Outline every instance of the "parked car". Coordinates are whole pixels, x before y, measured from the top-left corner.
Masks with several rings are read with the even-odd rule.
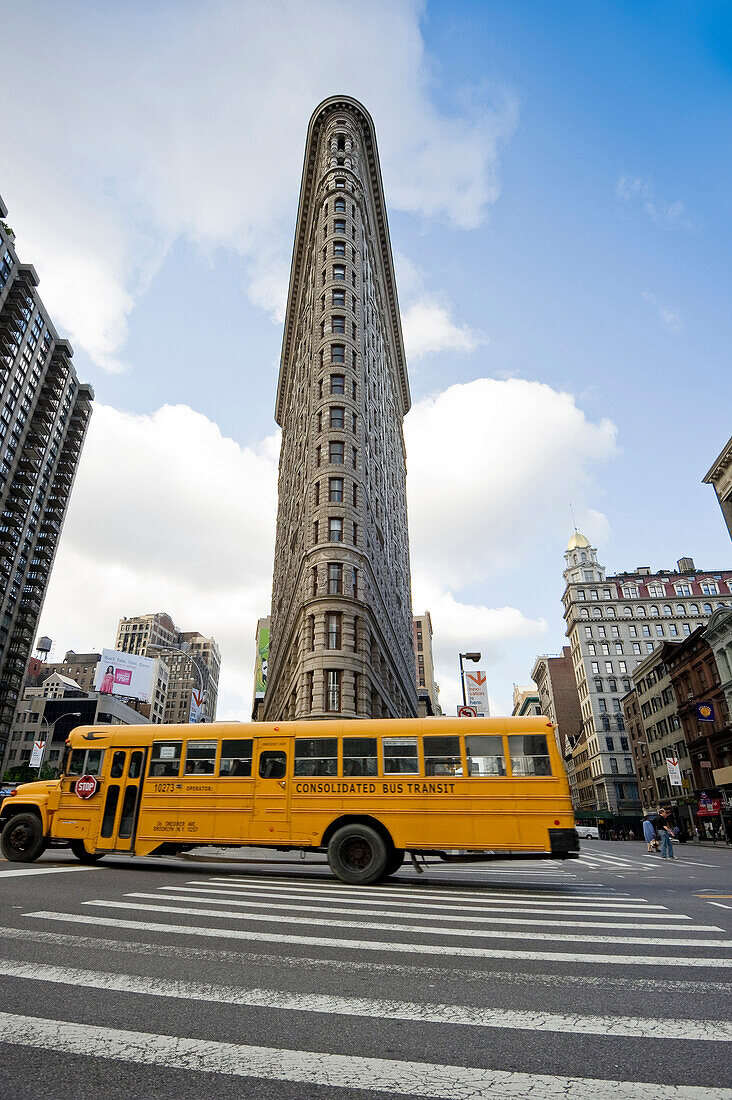
[[[580,839],[599,839],[599,831],[597,826],[593,825],[578,824],[575,828]]]

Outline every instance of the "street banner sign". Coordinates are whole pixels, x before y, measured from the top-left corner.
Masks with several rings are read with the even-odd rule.
[[[472,718],[478,716],[475,706],[465,706],[459,706],[457,709],[457,717]]]
[[[673,786],[682,786],[683,784],[680,767],[680,764],[678,758],[674,756],[666,759],[670,785]]]
[[[96,792],[98,786],[97,779],[93,776],[89,774],[85,774],[76,780],[75,789],[76,795],[81,799],[87,799],[92,797]]]
[[[710,722],[714,722],[715,716],[713,704],[704,702],[696,704],[696,712],[698,721]]]
[[[489,717],[489,706],[486,675],[484,671],[475,672],[465,672],[465,688],[467,704],[476,708],[476,717]]]
[[[191,700],[189,716],[189,722],[194,723],[200,722],[204,699],[204,692],[195,688],[191,695]]]
[[[719,816],[721,809],[721,799],[715,797],[713,798],[703,792],[699,798],[697,812],[697,816]]]
[[[45,743],[45,741],[40,741],[36,740],[33,744],[33,748],[29,764],[29,766],[34,768],[40,766],[42,760]]]

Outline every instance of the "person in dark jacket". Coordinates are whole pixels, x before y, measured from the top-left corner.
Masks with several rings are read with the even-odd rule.
[[[670,810],[665,808],[661,810],[659,815],[652,819],[653,823],[661,842],[660,851],[660,855],[662,859],[668,858],[673,859],[675,858],[672,845],[673,827],[673,821]]]

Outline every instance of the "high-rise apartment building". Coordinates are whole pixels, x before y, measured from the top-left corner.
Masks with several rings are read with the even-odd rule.
[[[71,363],[72,349],[67,341],[60,339],[37,292],[38,278],[33,267],[18,260],[14,236],[4,220],[8,212],[0,199],[0,761],[4,757],[15,710],[19,698],[90,415],[93,391],[89,385],[80,384]]]
[[[216,715],[221,658],[219,647],[213,638],[204,636],[197,631],[180,632],[168,613],[160,612],[120,619],[115,646],[117,650],[151,658],[161,657],[169,672],[164,702],[164,723],[187,723],[196,709],[192,693],[203,691],[204,699],[197,721],[213,721]]]
[[[415,659],[415,669],[420,716],[441,716],[442,712],[439,702],[439,686],[435,680],[435,676],[432,641],[433,631],[429,610],[413,617],[413,640]]]
[[[691,558],[680,558],[676,570],[653,573],[648,566],[608,577],[588,539],[575,530],[566,549],[564,611],[586,741],[587,761],[582,765],[590,768],[595,808],[630,814],[640,813],[641,805],[621,700],[631,689],[631,675],[637,664],[664,641],[681,640],[710,618],[715,606],[732,605],[732,571],[697,571]],[[594,806],[583,801],[581,808],[590,810]]]
[[[406,497],[406,469],[402,422],[411,405],[386,211],[373,122],[363,106],[349,97],[332,97],[315,109],[308,131],[286,314],[275,417],[282,430],[268,684],[262,716],[267,720],[346,716],[400,717],[417,715]]]

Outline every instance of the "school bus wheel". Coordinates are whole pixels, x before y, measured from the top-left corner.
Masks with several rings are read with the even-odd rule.
[[[376,830],[364,824],[354,823],[343,826],[334,833],[328,845],[328,860],[333,873],[342,881],[351,884],[371,884],[383,877],[386,871],[389,854],[389,850],[385,841]]]
[[[73,854],[80,862],[87,864],[95,863],[103,858],[104,853],[96,853],[88,851],[83,840],[70,840],[70,847]]]
[[[40,818],[35,813],[19,813],[12,816],[5,824],[0,841],[0,846],[6,859],[13,862],[31,862],[37,859],[45,850],[47,843]]]
[[[388,857],[384,877],[388,877],[396,873],[403,865],[406,853],[403,849],[393,849]]]

